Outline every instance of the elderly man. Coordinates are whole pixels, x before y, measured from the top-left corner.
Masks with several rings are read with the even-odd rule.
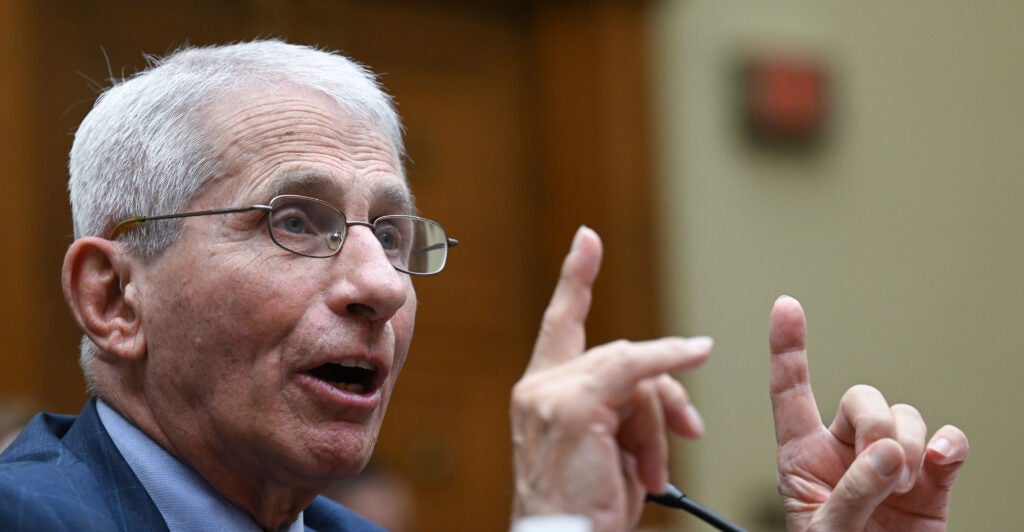
[[[337,479],[358,473],[368,461],[412,335],[417,300],[409,276],[439,273],[454,242],[437,223],[418,217],[403,173],[400,123],[390,103],[369,73],[339,55],[273,41],[182,50],[104,93],[77,131],[70,161],[70,190],[76,238],[66,254],[62,283],[68,304],[83,331],[81,365],[93,396],[79,416],[38,415],[0,460],[0,527],[7,529],[182,530],[376,530],[373,524],[317,494]],[[710,353],[711,340],[671,338],[639,343],[621,342],[595,348],[585,357],[583,323],[600,259],[600,241],[592,231],[581,228],[566,261],[528,370],[513,396],[517,472],[516,516],[524,526],[536,515],[574,514],[600,530],[623,530],[635,524],[645,491],[660,491],[667,479],[665,427],[688,437],[701,434],[701,423],[683,388],[666,373],[694,368]],[[844,399],[840,416],[829,430],[822,426],[807,384],[802,312],[793,300],[780,300],[773,315],[773,395],[780,446],[780,482],[793,529],[942,526],[950,484],[967,452],[967,439],[955,427],[942,428],[927,446],[924,422],[910,407],[889,407],[873,388],[854,388]]]

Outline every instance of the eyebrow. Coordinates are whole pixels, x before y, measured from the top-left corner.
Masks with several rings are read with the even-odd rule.
[[[339,187],[326,174],[302,172],[304,173],[287,173],[277,178],[272,182],[273,190],[273,195],[292,194],[326,197],[341,195]]]
[[[414,196],[410,190],[405,186],[394,184],[390,184],[383,187],[382,195],[387,205],[396,210],[395,214],[418,214]]]
[[[274,180],[272,184],[275,196],[285,194],[294,194],[310,196],[329,202],[333,198],[344,198],[345,192],[330,175],[317,172],[296,172],[286,174]],[[387,209],[387,214],[417,214],[417,210],[414,196],[406,186],[399,184],[389,183],[374,190],[374,200],[383,202]]]

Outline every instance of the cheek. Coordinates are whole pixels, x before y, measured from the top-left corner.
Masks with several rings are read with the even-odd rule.
[[[151,326],[153,342],[150,347],[157,352],[168,351],[181,358],[191,358],[193,369],[208,369],[212,373],[203,380],[231,377],[254,363],[253,358],[279,344],[301,318],[315,296],[304,291],[307,280],[289,283],[274,282],[260,273],[266,265],[249,263],[234,267],[220,263],[215,269],[199,266],[191,271],[216,271],[216,275],[180,277],[164,292],[154,306],[159,312]]]
[[[410,295],[407,303],[394,317],[392,321],[395,337],[395,357],[393,374],[396,379],[405,363],[413,336],[417,304],[416,296],[414,291],[410,290]]]

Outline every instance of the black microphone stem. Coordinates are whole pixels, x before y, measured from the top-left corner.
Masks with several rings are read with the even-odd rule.
[[[734,532],[745,532],[744,529],[730,522],[709,509],[702,506],[686,496],[683,492],[671,484],[667,484],[664,494],[647,494],[646,500],[666,507],[684,510],[696,516],[721,531]]]

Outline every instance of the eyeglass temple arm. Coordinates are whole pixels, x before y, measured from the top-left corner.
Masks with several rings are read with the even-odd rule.
[[[441,243],[417,249],[413,254],[416,255],[426,253],[447,247],[447,248],[451,248],[455,247],[459,244],[458,240],[448,237],[446,243]]]
[[[116,239],[124,230],[133,225],[149,221],[193,217],[198,216],[244,212],[254,210],[261,210],[268,211],[272,209],[269,205],[253,205],[242,207],[234,207],[190,212],[174,214],[146,216],[139,216],[128,218],[118,223],[111,232],[110,240]]]

